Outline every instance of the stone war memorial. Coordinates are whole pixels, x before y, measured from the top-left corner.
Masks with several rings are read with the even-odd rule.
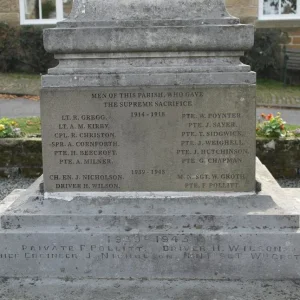
[[[246,299],[300,299],[296,283],[300,278],[300,246],[299,225],[300,203],[282,190],[267,170],[255,157],[255,102],[256,76],[247,65],[240,63],[240,56],[253,45],[254,28],[250,25],[241,25],[238,19],[229,15],[222,0],[110,0],[75,0],[69,18],[44,31],[44,48],[59,60],[59,64],[42,77],[41,102],[44,174],[28,190],[15,190],[0,204],[0,294],[3,299],[61,299],[142,300],[191,299],[195,300]]]

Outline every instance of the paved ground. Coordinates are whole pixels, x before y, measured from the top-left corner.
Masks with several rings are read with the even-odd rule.
[[[20,117],[24,117],[39,116],[40,114],[40,102],[21,98],[17,98],[19,99],[0,99],[0,118],[5,117],[13,118]]]
[[[268,114],[273,113],[271,114],[276,115],[277,112],[280,112],[283,119],[284,120],[289,124],[296,125],[300,125],[300,109],[290,109],[274,108],[270,108],[261,107],[257,108],[257,116],[258,116],[262,113]]]
[[[296,86],[287,86],[283,87],[282,83],[275,83],[271,81],[264,83],[258,81],[257,90],[257,103],[261,103],[265,105],[283,105],[300,106],[300,88]],[[41,84],[41,79],[40,75],[31,74],[5,73],[0,73],[0,93],[14,94],[23,95],[39,95],[39,92]]]
[[[296,106],[300,107],[300,86],[288,86],[290,85],[284,87],[282,83],[270,80],[265,81],[263,80],[258,80],[257,89],[257,103],[267,105],[283,105]],[[0,73],[0,94],[34,95],[39,95],[41,84],[41,76],[37,74],[11,73]]]
[[[271,81],[266,83],[258,82],[257,89],[257,103],[260,105],[272,106],[277,105],[295,107],[294,110],[279,108],[272,109],[262,108],[258,108],[257,114],[258,116],[261,112],[277,114],[275,113],[278,111],[282,112],[282,116],[288,123],[297,125],[300,124],[300,88],[296,86],[288,86],[284,87],[279,83],[274,83]],[[8,73],[0,73],[0,94],[32,95],[39,95],[41,80],[41,76],[39,75]],[[0,96],[0,117],[11,117],[39,116],[39,102],[31,101],[22,98],[13,100],[1,99],[1,95]]]
[[[20,98],[16,99],[10,99],[8,100],[4,99],[0,99],[0,117],[8,117],[13,118],[17,117],[38,116],[40,115],[40,105],[39,101],[36,101]],[[270,108],[257,108],[257,117],[262,113],[268,114],[273,112],[274,116],[278,111],[280,111],[284,120],[289,124],[300,125],[300,109],[292,109]]]

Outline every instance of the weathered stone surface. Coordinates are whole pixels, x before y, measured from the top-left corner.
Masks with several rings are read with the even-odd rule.
[[[39,152],[37,156],[37,153],[25,152],[18,152],[14,154],[13,164],[16,166],[40,166],[42,163],[42,158]]]
[[[220,51],[216,52],[202,51],[196,51],[194,52],[148,52],[128,53],[124,54],[120,53],[113,53],[57,54],[56,58],[60,60],[59,66],[49,70],[48,74],[53,75],[74,75],[74,73],[81,75],[95,75],[99,73],[104,74],[107,76],[111,74],[128,75],[124,73],[140,75],[151,74],[156,75],[168,73],[171,77],[175,72],[177,75],[183,73],[188,76],[192,73],[205,73],[209,72],[215,76],[220,72],[224,73],[229,72],[234,74],[242,71],[244,76],[250,71],[250,67],[240,63],[240,57],[244,53],[241,51]],[[151,80],[148,79],[144,84],[151,85]],[[210,76],[211,81],[214,78]],[[237,84],[240,82],[233,81]],[[198,83],[202,83],[200,79]],[[251,83],[249,80],[247,83]]]
[[[200,1],[194,0],[187,0],[183,2],[179,0],[165,1],[147,0],[149,1],[130,0],[121,2],[117,0],[105,1],[107,0],[92,0],[85,2],[79,0],[75,0],[71,14],[66,22],[71,20],[78,22],[83,21],[91,22],[96,21],[109,21],[116,23],[121,20],[168,20],[195,20],[203,18],[206,19],[215,19],[228,18],[230,17],[226,10],[225,5],[223,0],[204,0]]]
[[[44,35],[44,44],[47,51],[53,53],[70,53],[127,52],[150,51],[199,51],[203,50],[217,51],[220,49],[229,51],[244,50],[251,48],[253,41],[253,26],[249,25],[236,25],[220,27],[212,25],[202,25],[198,27],[191,26],[191,27],[180,26],[168,27],[151,27],[146,30],[143,28],[109,28],[105,27],[85,28],[61,28],[45,30]],[[236,39],[233,44],[230,40],[233,35]],[[213,40],[210,36],[214,36]],[[61,44],[62,39],[65,40]],[[78,41],[74,44],[74,40]]]
[[[45,47],[48,51],[56,54],[61,63],[58,67],[50,71],[51,75],[43,76],[43,87],[108,86],[170,85],[219,84],[236,84],[255,83],[255,76],[247,71],[239,62],[240,53],[236,53],[250,48],[253,43],[253,27],[238,24],[238,20],[228,15],[223,1],[171,1],[162,1],[153,3],[148,1],[130,1],[126,2],[114,1],[91,1],[87,2],[75,1],[69,19],[58,24],[58,28],[46,30],[44,35]],[[234,44],[229,41],[233,36],[235,40]],[[115,67],[108,64],[115,61]],[[155,55],[157,64],[153,64]],[[57,53],[65,53],[65,57]],[[211,54],[206,50],[215,51]],[[223,62],[219,62],[222,56]],[[85,56],[84,53],[91,55]]]
[[[2,12],[18,12],[19,7],[19,3],[18,0],[0,0],[1,13]]]
[[[69,19],[59,23],[57,29],[45,29],[44,42],[46,50],[55,54],[61,63],[42,78],[42,113],[43,119],[45,192],[135,191],[224,191],[247,192],[255,190],[254,145],[255,107],[254,94],[255,74],[246,66],[240,63],[241,52],[250,48],[253,43],[253,27],[239,24],[239,20],[229,15],[222,0],[208,1],[132,1],[75,1]],[[208,136],[214,134],[213,140],[225,140],[224,135],[234,137],[218,147],[226,146],[222,154],[198,147],[195,143]],[[152,98],[148,107],[143,107],[148,97],[140,96],[138,100],[136,94],[161,93],[173,102],[180,98],[189,105],[179,104],[178,109],[156,106],[155,102],[162,102],[159,95]],[[232,120],[220,130],[211,133],[208,127],[221,129],[222,122],[208,121],[208,115],[221,111],[230,114],[229,110],[239,115],[238,121]],[[81,143],[86,143],[92,138],[102,142],[110,138],[109,142],[117,142],[113,149],[106,143],[106,148],[83,149]],[[200,132],[183,130],[203,126],[198,117],[185,123],[182,117],[192,112],[208,122],[207,129]],[[80,115],[74,116],[80,111],[89,116],[100,110],[104,119],[97,122],[79,122]],[[186,93],[204,90],[204,97],[193,96],[192,103],[188,99],[192,96],[171,96],[167,94]],[[132,106],[129,112],[122,102],[143,106]],[[101,93],[114,97],[103,102]],[[182,146],[189,144],[189,149],[177,148],[178,143]],[[199,174],[198,169],[206,168],[207,172]],[[98,99],[93,100],[90,94],[98,94]],[[185,182],[194,178],[199,182]],[[64,119],[68,114],[73,120]],[[225,126],[233,126],[225,132]],[[210,167],[213,156],[216,160]],[[65,89],[73,87],[73,92]],[[233,36],[236,42],[231,42]]]
[[[296,267],[300,260],[300,238],[298,229],[300,205],[293,196],[289,199],[264,167],[257,163],[258,179],[262,184],[263,191],[259,194],[211,194],[149,193],[109,193],[87,197],[73,195],[74,199],[45,199],[38,191],[41,179],[12,203],[5,198],[6,208],[1,213],[0,248],[1,266],[0,277],[84,278],[86,276],[93,278],[120,279],[124,278],[149,279],[282,279],[300,278]]]
[[[238,20],[228,15],[222,0],[184,1],[100,1],[75,1],[70,19],[59,24],[58,28],[45,31],[45,48],[56,54],[61,64],[43,78],[42,103],[45,194],[39,193],[40,179],[1,215],[0,248],[3,257],[0,275],[8,277],[80,278],[125,279],[149,279],[153,285],[157,279],[177,280],[184,279],[279,279],[299,277],[297,269],[300,241],[298,230],[300,206],[294,196],[287,204],[285,194],[258,163],[262,192],[255,195],[255,107],[254,94],[255,74],[238,60],[242,51],[250,48],[253,42],[253,27],[238,24]],[[129,299],[142,296],[132,292]]]
[[[0,163],[0,167],[7,167],[10,163],[12,160],[12,152],[6,150],[6,151],[2,149],[1,150]]]
[[[24,234],[17,234],[23,230],[10,230],[12,234],[1,237],[3,243],[1,248],[2,260],[1,277],[52,277],[59,278],[67,276],[73,278],[80,278],[84,277],[114,279],[129,278],[176,279],[274,279],[299,278],[298,269],[300,254],[299,250],[300,243],[299,234],[287,231],[272,233],[272,240],[269,233],[256,230],[244,233],[240,231],[208,233],[190,232],[186,234],[172,233],[164,233],[148,234],[144,233],[136,234],[116,233],[112,232],[104,233],[98,233],[87,227],[78,232],[75,228],[74,233],[57,230],[53,232],[31,233],[25,230]]]
[[[215,72],[191,73],[184,72],[182,73],[153,73],[149,72],[140,74],[136,69],[127,70],[126,71],[132,74],[119,74],[115,73],[111,74],[84,74],[86,75],[79,74],[73,75],[69,74],[61,75],[62,74],[54,75],[44,75],[42,79],[42,84],[44,88],[55,87],[113,87],[126,86],[130,87],[145,86],[180,86],[209,85],[209,84],[218,86],[223,85],[236,85],[255,84],[256,80],[256,76],[254,72]],[[176,69],[172,70],[175,72]]]
[[[171,299],[178,300],[190,299],[197,300],[210,300],[214,299],[223,300],[251,300],[255,299],[264,300],[288,300],[300,298],[299,285],[299,281],[295,280],[275,281],[266,280],[260,281],[231,281],[183,280],[154,280],[150,281],[145,279],[139,280],[96,280],[90,279],[74,280],[67,277],[61,279],[42,279],[38,278],[30,279],[6,279],[2,281],[1,286],[0,294],[3,298],[20,299],[25,300],[40,299],[55,300],[59,299],[72,300],[122,300],[126,299],[135,300],[167,300]]]
[[[23,189],[17,189],[15,190],[14,190],[8,195],[0,202],[0,215],[2,215],[9,207],[10,206],[19,198],[20,198],[21,194],[27,190]]]
[[[2,22],[6,22],[13,25],[20,24],[19,21],[20,20],[19,13],[13,12],[11,12],[3,13],[1,11],[0,16],[0,21]]]
[[[20,172],[26,177],[36,177],[42,174],[42,148],[40,139],[29,139],[17,138],[15,139],[0,139],[0,177],[8,177],[9,175],[16,174]]]
[[[9,0],[2,0],[0,1],[1,11],[3,12],[7,12],[11,11],[11,1]]]
[[[53,53],[118,52],[143,51],[188,51],[211,50],[247,50],[253,43],[253,26],[238,25],[238,19],[229,16],[225,8],[224,1],[220,0],[216,1],[161,1],[155,4],[151,1],[132,1],[123,2],[117,1],[91,1],[87,2],[75,1],[69,19],[60,23],[57,29],[45,30],[44,39],[46,50]],[[230,42],[231,36],[235,36],[235,43]],[[209,38],[214,35],[214,39]],[[76,43],[71,42],[76,39]]]
[[[282,177],[289,178],[294,178],[300,175],[300,138],[286,139],[264,139],[258,138],[256,143],[257,155],[260,159],[268,168],[274,177],[278,178]]]
[[[259,4],[259,0],[246,0],[248,1],[242,0],[225,0],[226,7],[229,13],[235,16],[240,18],[242,24],[243,23],[254,23],[258,18]],[[278,22],[277,25],[278,27]]]
[[[64,90],[44,89],[42,93],[41,108],[43,123],[43,145],[45,192],[79,191],[85,192],[94,191],[226,191],[247,192],[255,190],[255,113],[248,113],[255,110],[255,86],[224,86],[220,87],[200,86],[202,87],[126,88],[100,88]]]

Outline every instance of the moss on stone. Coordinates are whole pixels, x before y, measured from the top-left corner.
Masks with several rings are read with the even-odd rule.
[[[36,138],[34,139],[27,139],[23,140],[23,149],[26,154],[28,152],[33,153],[41,153],[42,151],[42,146],[41,139]]]
[[[285,177],[286,178],[291,178],[300,177],[300,138],[291,138],[282,140],[276,139],[267,139],[259,138],[256,143],[257,155],[261,161],[269,170],[275,178]]]
[[[11,167],[7,168],[8,167],[4,168],[0,168],[0,178],[8,178],[12,176],[14,176],[18,174],[19,174],[19,168],[15,167]]]
[[[41,176],[43,173],[43,169],[40,167],[21,167],[20,170],[21,175],[28,178],[35,178]]]
[[[42,164],[42,153],[26,153],[22,152],[24,153],[14,153],[13,161],[13,165],[24,166],[41,166]]]
[[[0,150],[0,167],[4,167],[9,166],[12,162],[13,158],[13,154],[12,151],[6,150],[3,151],[3,148],[1,152]]]

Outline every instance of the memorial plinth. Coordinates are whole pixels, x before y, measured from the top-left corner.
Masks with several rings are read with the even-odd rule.
[[[42,90],[42,111],[43,127],[44,179],[46,192],[137,191],[218,191],[253,192],[255,188],[255,148],[253,136],[255,132],[253,125],[255,121],[255,92],[253,87],[239,86],[210,87],[206,86],[149,87],[81,88],[66,89],[54,88]]]
[[[242,64],[238,58],[253,44],[253,26],[241,25],[237,19],[227,15],[223,1],[162,1],[158,4],[150,1],[129,1],[125,3],[96,1],[85,3],[77,1],[69,18],[54,29],[44,30],[45,48],[59,59],[59,65],[43,77],[41,106],[43,127],[44,179],[46,192],[165,191],[220,191],[251,192],[255,191],[255,75],[248,66]]]
[[[71,15],[54,29],[46,29],[44,33],[45,48],[59,59],[59,65],[42,77],[41,103],[44,175],[33,186],[23,193],[14,193],[4,200],[1,215],[0,248],[0,276],[7,278],[37,278],[49,287],[44,292],[47,298],[57,295],[62,278],[66,281],[81,280],[91,287],[97,282],[98,290],[104,299],[153,299],[152,287],[158,286],[156,299],[166,299],[173,296],[168,290],[161,291],[157,280],[176,280],[183,288],[176,299],[185,299],[198,293],[203,280],[299,279],[298,265],[300,261],[299,215],[300,209],[296,199],[289,199],[260,163],[255,161],[255,74],[238,59],[253,43],[253,26],[240,24],[238,19],[229,16],[222,0],[206,1],[81,1],[75,2]],[[149,280],[148,288],[131,289],[132,280]],[[124,280],[122,284],[123,298],[112,291],[116,280]],[[9,287],[10,281],[4,285],[16,298],[19,292]],[[262,184],[262,191],[257,189],[256,179]],[[72,295],[78,286],[74,283]]]

